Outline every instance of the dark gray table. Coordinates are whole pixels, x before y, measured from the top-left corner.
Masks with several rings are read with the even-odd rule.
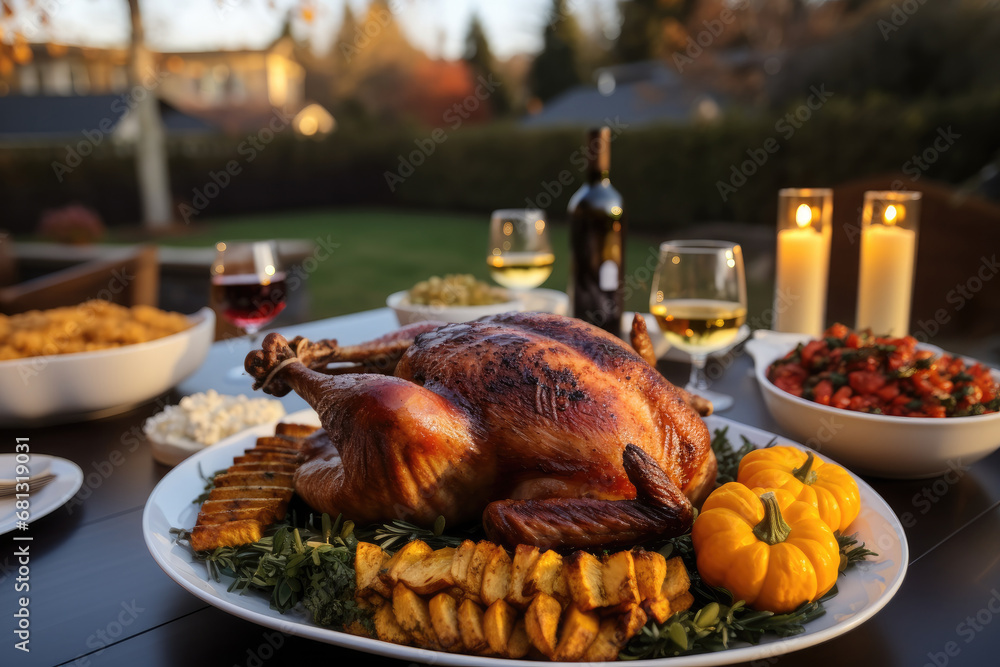
[[[85,484],[73,502],[30,525],[30,593],[15,592],[19,567],[12,533],[0,537],[0,665],[235,665],[253,667],[317,660],[327,664],[403,664],[398,662],[277,633],[221,612],[188,594],[159,570],[145,548],[140,526],[143,507],[151,489],[169,470],[153,460],[140,431],[144,419],[181,395],[212,388],[225,393],[246,393],[250,382],[226,380],[227,371],[241,362],[249,346],[243,341],[216,343],[203,367],[172,394],[122,415],[92,422],[0,431],[1,452],[13,451],[16,437],[30,436],[33,451],[72,459],[85,471]],[[911,481],[868,480],[905,522],[912,560],[903,586],[888,606],[861,627],[820,646],[753,664],[951,666],[994,665],[1000,652],[1000,452],[946,479]],[[737,356],[728,363],[714,387],[738,397],[736,405],[722,416],[781,433],[766,411],[746,356]],[[385,309],[291,327],[290,331],[311,337],[336,337],[343,343],[359,342],[396,326],[391,312]],[[16,598],[30,595],[31,653],[14,650]],[[666,363],[662,370],[676,383],[686,380],[687,365]],[[306,406],[292,395],[284,399],[289,412]]]

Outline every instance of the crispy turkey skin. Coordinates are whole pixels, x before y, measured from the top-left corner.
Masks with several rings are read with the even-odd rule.
[[[540,313],[508,313],[476,321],[428,328],[406,345],[390,376],[367,373],[330,376],[310,368],[297,357],[308,358],[308,343],[296,339],[294,351],[281,336],[269,335],[262,349],[247,356],[247,369],[265,389],[278,393],[292,388],[317,410],[325,431],[315,437],[295,478],[296,491],[314,509],[364,522],[403,519],[426,526],[441,514],[453,525],[479,519],[498,522],[504,507],[488,507],[497,501],[550,501],[546,546],[585,546],[588,534],[574,517],[586,513],[587,521],[600,523],[602,506],[610,527],[634,518],[638,532],[656,531],[648,511],[628,508],[659,503],[682,521],[666,521],[662,531],[682,532],[690,522],[690,499],[699,504],[715,482],[715,461],[707,428],[678,390],[620,339],[576,319]],[[630,443],[663,473],[655,482],[677,492],[660,494],[661,500],[636,499],[636,487],[623,465],[623,454]],[[526,506],[505,513],[503,521],[519,521]],[[507,534],[530,540],[530,531],[516,531],[508,525]],[[586,500],[571,512],[573,498]],[[564,530],[555,518],[565,515]],[[376,340],[372,349],[386,349]]]

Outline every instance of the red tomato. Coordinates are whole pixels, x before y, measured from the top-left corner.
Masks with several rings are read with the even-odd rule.
[[[828,380],[822,380],[814,387],[813,391],[814,401],[823,405],[830,405],[831,398],[833,390],[832,383]]]
[[[824,341],[818,340],[812,340],[803,347],[801,354],[802,366],[808,369],[812,367],[812,363],[814,358],[825,349],[826,346]]]
[[[883,387],[887,380],[884,376],[872,371],[855,371],[848,374],[848,380],[851,387],[857,394],[870,394],[874,393]]]
[[[852,391],[851,387],[845,385],[839,388],[834,394],[831,399],[830,404],[832,407],[843,408],[847,408],[851,402]]]

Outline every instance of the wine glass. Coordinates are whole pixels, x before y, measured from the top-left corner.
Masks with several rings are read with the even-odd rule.
[[[540,286],[551,275],[555,258],[553,252],[543,211],[535,209],[500,209],[492,212],[490,223],[490,235],[487,261],[492,279],[500,285],[516,291],[523,292]]]
[[[667,241],[661,244],[658,265],[653,278],[650,300],[650,309],[666,339],[673,345],[688,353],[692,359],[691,375],[686,389],[711,401],[716,411],[725,410],[733,404],[732,397],[709,390],[704,368],[709,354],[723,349],[735,342],[746,319],[747,301],[744,266],[741,246],[730,242],[702,240]]]
[[[275,242],[269,240],[246,242],[217,242],[216,247],[216,256],[211,268],[212,300],[221,316],[246,334],[251,347],[255,346],[257,333],[279,315],[286,306],[286,275],[281,266]],[[231,377],[239,378],[243,373],[243,367],[238,367],[229,372]]]

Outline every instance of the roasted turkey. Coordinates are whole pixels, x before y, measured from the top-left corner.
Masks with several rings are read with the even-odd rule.
[[[293,389],[318,412],[323,428],[312,438],[294,479],[296,491],[314,510],[348,516],[359,523],[401,519],[428,526],[441,514],[452,525],[481,519],[490,538],[501,543],[573,548],[631,544],[688,530],[692,519],[692,502],[699,504],[714,485],[716,465],[707,428],[683,391],[673,386],[638,353],[616,337],[576,319],[540,313],[509,313],[462,324],[423,323],[405,328],[365,345],[341,347],[334,341],[290,341],[273,332],[246,360],[246,369],[255,379],[255,387],[280,397]],[[633,330],[634,344],[648,357],[648,337],[638,318]]]

